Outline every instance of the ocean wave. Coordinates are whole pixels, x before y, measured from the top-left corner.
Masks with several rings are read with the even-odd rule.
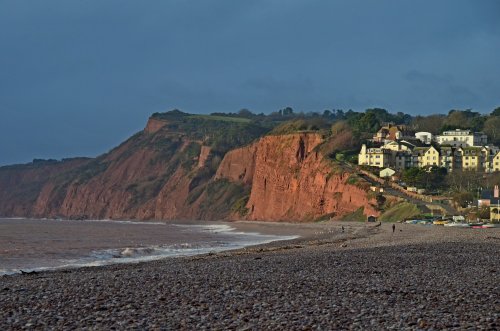
[[[171,224],[174,226],[182,228],[191,229],[197,231],[213,233],[227,233],[231,232],[235,230],[236,229],[226,224],[204,224],[200,225],[186,224]]]
[[[201,254],[214,253],[229,250],[238,249],[250,246],[269,243],[275,241],[296,239],[300,236],[289,236],[267,235],[254,232],[245,232],[237,231],[229,225],[225,224],[203,224],[199,225],[185,224],[153,223],[148,224],[166,224],[198,232],[215,234],[207,240],[202,242],[184,242],[166,245],[160,245],[130,246],[96,250],[76,258],[66,259],[62,258],[54,260],[54,256],[48,256],[46,260],[41,259],[37,265],[32,265],[26,268],[21,268],[25,272],[101,266],[122,263],[134,263],[158,260],[166,258],[197,255]],[[0,269],[0,275],[21,273],[20,269],[5,269]],[[90,220],[84,222],[108,222],[101,220]],[[148,223],[142,222],[134,222],[142,225]],[[117,222],[132,223],[128,221],[119,221]]]

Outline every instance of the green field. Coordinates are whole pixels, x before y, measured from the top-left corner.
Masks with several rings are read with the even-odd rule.
[[[241,123],[249,123],[252,121],[251,120],[247,118],[237,117],[224,116],[208,115],[189,115],[188,118],[200,119],[204,119],[218,121],[234,122]]]

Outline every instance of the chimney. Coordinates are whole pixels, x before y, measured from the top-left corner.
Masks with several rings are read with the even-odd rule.
[[[496,185],[494,187],[494,198],[499,198],[499,187],[500,186]]]

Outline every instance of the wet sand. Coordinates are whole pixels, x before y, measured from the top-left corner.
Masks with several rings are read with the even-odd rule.
[[[389,223],[379,227],[358,223],[297,224],[290,225],[234,223],[238,229],[259,229],[270,232],[303,234],[302,238],[233,251],[189,257],[173,258],[145,263],[86,268],[29,275],[4,276],[0,278],[0,325],[1,329],[40,328],[70,329],[75,328],[106,329],[222,329],[283,330],[318,329],[500,329],[500,229],[463,229],[397,224],[394,234]]]

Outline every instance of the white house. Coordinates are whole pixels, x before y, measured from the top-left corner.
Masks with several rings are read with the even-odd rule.
[[[424,143],[425,144],[431,144],[433,137],[432,133],[426,132],[417,132],[415,135],[416,139],[417,139]]]
[[[483,133],[473,132],[470,130],[465,130],[457,129],[452,131],[445,131],[440,135],[436,136],[436,140],[438,144],[443,145],[449,145],[455,147],[466,147],[483,146],[487,144],[487,136]]]
[[[379,177],[384,178],[389,178],[393,176],[396,172],[396,171],[390,168],[386,168],[382,170],[381,170],[379,174]]]

